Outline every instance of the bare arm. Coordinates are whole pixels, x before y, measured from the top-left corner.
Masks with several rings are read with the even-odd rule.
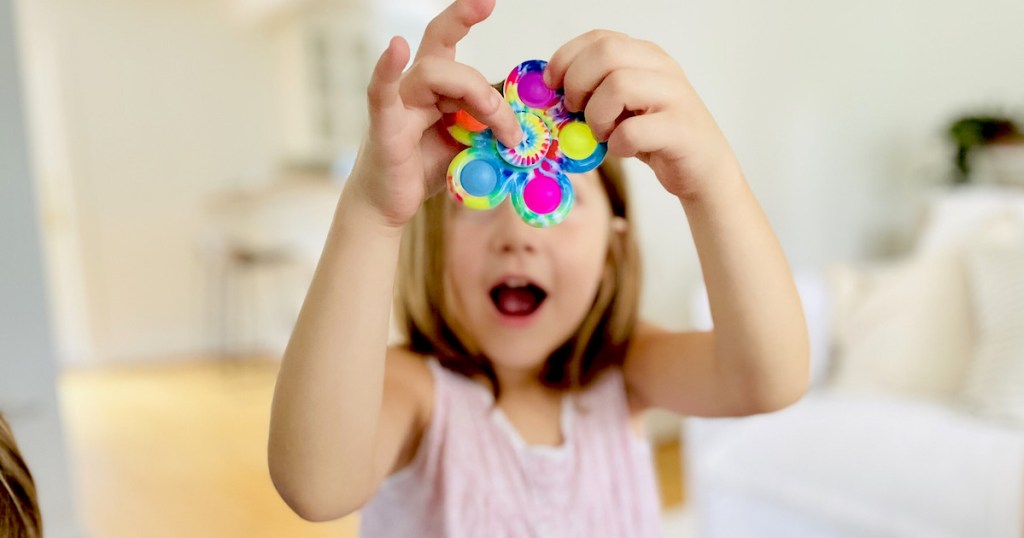
[[[400,350],[387,350],[388,323],[402,228],[415,214],[424,200],[443,186],[444,168],[456,152],[441,135],[441,112],[463,108],[494,129],[496,136],[513,146],[521,136],[514,113],[480,73],[454,61],[456,43],[491,12],[494,0],[457,0],[428,25],[413,66],[403,73],[410,54],[407,42],[395,37],[377,63],[367,91],[370,125],[352,173],[343,192],[320,260],[283,359],[272,407],[268,454],[271,477],[282,498],[302,517],[316,521],[340,517],[358,508],[407,454],[423,424],[423,399],[416,391],[414,366]]]
[[[809,354],[805,320],[788,264],[766,218],[737,169],[732,176],[720,176],[714,193],[697,200],[683,202],[702,266],[715,327],[712,332],[670,332],[647,325],[638,331],[625,363],[627,382],[645,406],[663,408],[682,414],[698,416],[739,416],[778,410],[798,400],[807,391]]]
[[[268,452],[271,476],[282,497],[298,514],[308,519],[323,520],[339,517],[360,505],[375,483],[371,465],[381,411],[388,322],[399,239],[397,231],[374,224],[367,207],[363,207],[347,188],[342,196],[325,247],[283,359],[274,395]]]
[[[767,219],[738,168],[718,178],[719,187],[683,203],[700,259],[715,326],[713,345],[719,391],[722,400],[736,405],[741,412],[761,412],[775,410],[795,402],[806,392],[809,374],[809,344],[803,310],[787,261]]]
[[[689,222],[708,289],[715,329],[713,333],[670,333],[649,327],[638,332],[623,368],[633,401],[689,414],[720,415],[748,414],[776,409],[797,400],[806,389],[809,368],[807,335],[802,309],[785,257],[764,214],[750,190],[727,140],[676,62],[659,46],[615,32],[597,30],[581,35],[560,48],[552,57],[545,76],[552,86],[564,85],[568,108],[583,110],[596,136],[607,140],[609,153],[625,157],[635,156],[650,166],[665,189],[680,200]]]

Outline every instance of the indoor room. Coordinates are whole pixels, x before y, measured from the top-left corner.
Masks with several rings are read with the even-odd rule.
[[[621,161],[628,219],[611,204],[609,246],[628,236],[638,252],[635,338],[624,359],[669,351],[615,377],[617,404],[635,420],[636,467],[656,512],[649,530],[586,532],[689,538],[776,537],[1024,537],[1024,33],[1024,3],[1010,0],[869,2],[634,0],[630,2],[462,0],[467,5],[496,5],[456,45],[454,61],[505,92],[499,113],[538,121],[545,137],[541,162],[606,179],[604,168],[569,168],[579,148],[520,92],[509,114],[511,79],[527,59],[564,66],[565,98],[590,100],[574,117],[595,138],[585,151],[636,154]],[[381,273],[370,221],[345,214],[342,193],[361,192],[375,148],[400,154],[400,140],[371,119],[368,94],[379,58],[400,57],[403,37],[411,59],[402,84],[455,84],[416,61],[440,49],[423,31],[450,3],[444,0],[0,0],[0,411],[24,464],[35,517],[51,537],[359,537],[364,511],[337,500],[344,517],[309,507],[267,459],[313,451],[281,432],[308,415],[330,423],[314,404],[285,415],[285,403],[316,401],[286,390],[286,370],[319,342],[322,359],[367,341],[411,348],[412,310],[395,309],[370,283],[421,282],[426,268],[392,259]],[[587,324],[561,315],[556,260],[572,274],[594,229],[574,224],[592,212],[591,182],[559,175],[559,220],[522,225],[539,212],[525,178],[498,207],[464,216],[469,178],[457,188],[446,156],[448,217],[477,226],[459,250],[465,271],[506,277],[488,292],[496,308],[527,308],[551,326],[535,334],[581,335]],[[593,426],[565,406],[530,415],[524,405],[486,425],[507,451],[584,450],[586,435],[627,435],[627,420]],[[443,428],[422,420],[403,440],[422,439],[399,457],[413,469],[448,446],[438,440],[441,431],[480,434],[454,405]],[[608,521],[631,521],[641,502],[617,464],[572,471],[617,493]],[[615,78],[604,71],[592,84],[635,93],[598,133],[597,105],[612,92],[572,88],[604,62],[618,61]],[[433,357],[419,378],[491,400],[515,402],[513,388],[503,400]],[[550,527],[540,510],[524,509],[508,536],[574,536],[585,528]],[[478,359],[516,333],[507,350],[534,349],[519,319],[500,331],[480,330]],[[531,177],[504,153],[503,133],[470,130],[453,154],[484,139],[513,179]],[[495,238],[519,248],[537,283],[494,263],[500,254],[475,247]],[[359,402],[414,400],[411,422],[443,400],[379,388]],[[455,94],[430,100],[430,131],[475,101]],[[360,382],[323,375],[312,392],[341,403]],[[592,281],[602,286],[621,260],[601,244]],[[726,395],[746,403],[781,386],[797,387],[768,404],[729,408]],[[422,314],[449,329],[448,302]],[[346,311],[325,318],[331,297],[353,297]],[[734,160],[738,191],[714,180]],[[468,313],[452,338],[488,325]],[[495,384],[505,371],[486,362],[477,373]],[[482,237],[499,219],[516,233]],[[553,442],[524,433],[543,421]],[[623,48],[598,47],[595,28]],[[374,522],[397,508],[370,504]],[[604,305],[587,290],[586,315]],[[532,124],[522,123],[523,144],[535,142]],[[444,517],[473,519],[471,504]],[[463,491],[457,476],[438,491]],[[396,492],[403,486],[398,471],[387,479]],[[532,265],[533,249],[552,253]]]

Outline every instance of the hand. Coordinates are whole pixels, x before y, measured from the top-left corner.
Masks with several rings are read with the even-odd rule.
[[[367,92],[369,109],[369,130],[361,147],[351,178],[352,186],[383,218],[385,224],[399,228],[412,218],[424,200],[443,188],[448,164],[461,148],[448,140],[439,121],[443,114],[464,109],[492,129],[499,140],[512,147],[523,138],[520,126],[510,106],[478,71],[454,61],[456,44],[467,35],[471,27],[485,19],[493,10],[495,0],[457,0],[428,24],[415,60],[410,68],[402,74],[411,54],[408,43],[400,37],[393,38],[375,66]]]
[[[676,62],[657,45],[614,32],[597,30],[579,36],[558,49],[550,60],[545,73],[545,81],[549,87],[564,87],[566,103],[571,111],[582,110],[597,139],[608,141],[610,154],[625,157],[635,156],[650,166],[668,192],[682,198],[697,195],[723,173],[735,172],[740,168],[725,137]]]

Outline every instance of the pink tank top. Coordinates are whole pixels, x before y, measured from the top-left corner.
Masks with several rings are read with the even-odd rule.
[[[560,446],[527,445],[498,406],[491,410],[492,394],[486,387],[446,369],[433,358],[427,360],[434,379],[434,414],[411,464],[387,478],[360,512],[362,538],[411,537],[491,538],[554,537],[622,538],[660,536],[660,507],[649,443],[631,430],[624,382],[620,369],[607,370],[577,398],[563,397],[560,422],[564,441]]]

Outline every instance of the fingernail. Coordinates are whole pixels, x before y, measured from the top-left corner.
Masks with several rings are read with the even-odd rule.
[[[550,89],[554,89],[552,88],[551,87],[551,74],[550,76],[549,71],[546,67],[543,72],[542,79],[545,84]]]

